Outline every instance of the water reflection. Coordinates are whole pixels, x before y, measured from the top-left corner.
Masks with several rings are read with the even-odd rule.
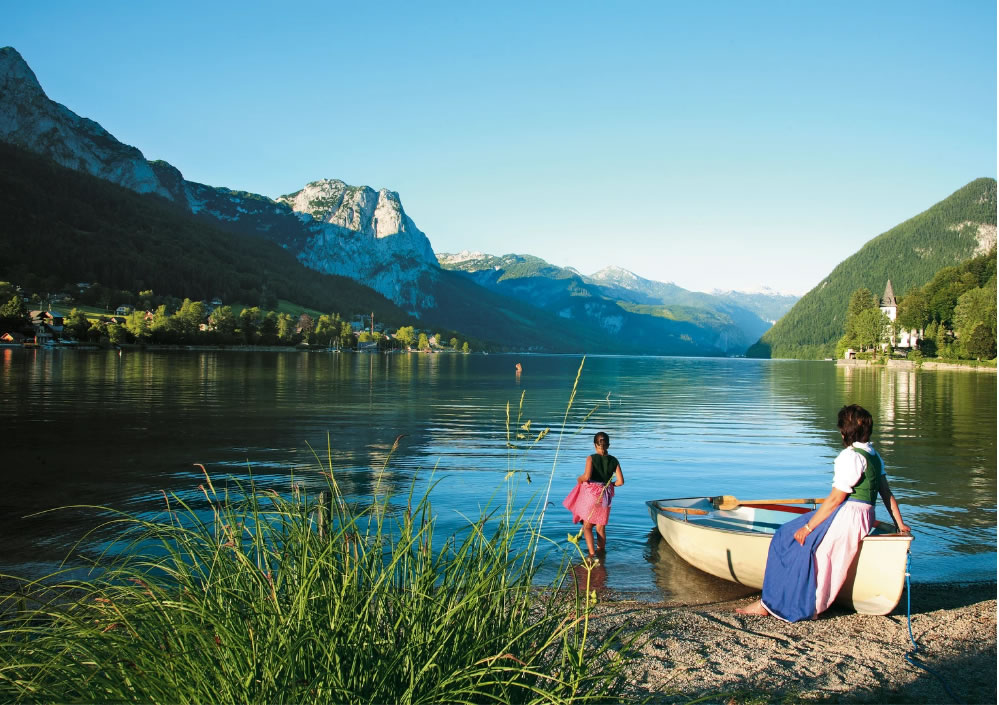
[[[604,561],[598,560],[597,562],[589,565],[582,563],[574,563],[571,568],[576,591],[581,595],[585,595],[587,590],[592,593],[596,593],[597,599],[602,598],[608,593],[608,576],[607,567]]]
[[[693,567],[679,556],[659,534],[654,528],[648,535],[647,544],[642,556],[649,562],[655,584],[663,601],[684,604],[704,604],[737,599],[758,592],[758,590],[718,578]]]

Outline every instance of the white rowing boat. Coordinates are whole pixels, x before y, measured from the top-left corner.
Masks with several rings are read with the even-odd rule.
[[[717,577],[761,589],[771,536],[782,524],[817,507],[821,500],[797,500],[798,504],[744,501],[734,510],[717,509],[709,497],[652,500],[647,502],[651,517],[662,537],[679,556],[695,567]],[[897,533],[893,525],[878,521],[870,535],[863,540],[836,601],[863,614],[882,615],[890,613],[899,602],[904,585],[907,556],[912,539],[912,535]]]

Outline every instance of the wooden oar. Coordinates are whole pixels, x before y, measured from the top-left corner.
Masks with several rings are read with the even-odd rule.
[[[659,510],[677,513],[700,515],[708,515],[709,511],[694,508],[674,507],[667,507],[659,505],[656,505]]]
[[[764,504],[821,504],[824,499],[809,499],[805,498],[795,499],[770,499],[742,501],[735,497],[730,495],[724,495],[710,498],[713,507],[717,509],[726,510],[733,510],[740,506]]]

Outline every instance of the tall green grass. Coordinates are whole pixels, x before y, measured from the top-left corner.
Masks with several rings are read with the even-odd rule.
[[[0,635],[0,699],[13,701],[266,702],[583,702],[607,696],[621,663],[607,647],[586,643],[590,601],[584,592],[532,589],[534,535],[521,513],[480,518],[465,529],[440,541],[434,536],[435,518],[426,494],[414,504],[396,509],[381,501],[357,510],[343,502],[331,478],[332,501],[321,504],[298,492],[285,496],[235,484],[233,491],[218,496],[207,482],[208,515],[176,499],[164,518],[152,521],[121,514],[122,543],[105,553],[92,580],[41,581],[27,584],[2,602],[3,626]]]
[[[600,644],[588,638],[593,598],[587,583],[576,589],[561,589],[570,579],[566,563],[549,589],[533,585],[542,506],[517,510],[511,499],[452,535],[437,537],[429,488],[422,497],[384,498],[359,507],[341,496],[331,458],[323,460],[326,489],[322,501],[294,484],[286,494],[235,481],[218,492],[207,473],[197,507],[173,495],[161,517],[151,518],[117,512],[112,520],[119,538],[98,559],[88,580],[50,578],[24,583],[0,602],[0,701],[64,702],[377,703],[562,703],[605,701],[616,688],[627,649],[614,634]]]

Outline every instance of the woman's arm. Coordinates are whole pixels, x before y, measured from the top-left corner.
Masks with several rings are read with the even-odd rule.
[[[879,493],[886,507],[893,518],[899,532],[904,533],[910,533],[910,528],[903,522],[899,506],[892,493],[886,476],[882,474],[880,478],[879,487]]]
[[[592,474],[592,457],[587,455],[585,466],[584,473],[577,478],[577,483],[589,482]]]
[[[615,486],[620,486],[624,484],[623,474],[619,463],[615,473],[615,483],[614,481]]]
[[[795,540],[803,546],[806,537],[820,524],[833,513],[840,504],[848,497],[847,493],[834,487],[807,524],[799,529],[794,535]]]

